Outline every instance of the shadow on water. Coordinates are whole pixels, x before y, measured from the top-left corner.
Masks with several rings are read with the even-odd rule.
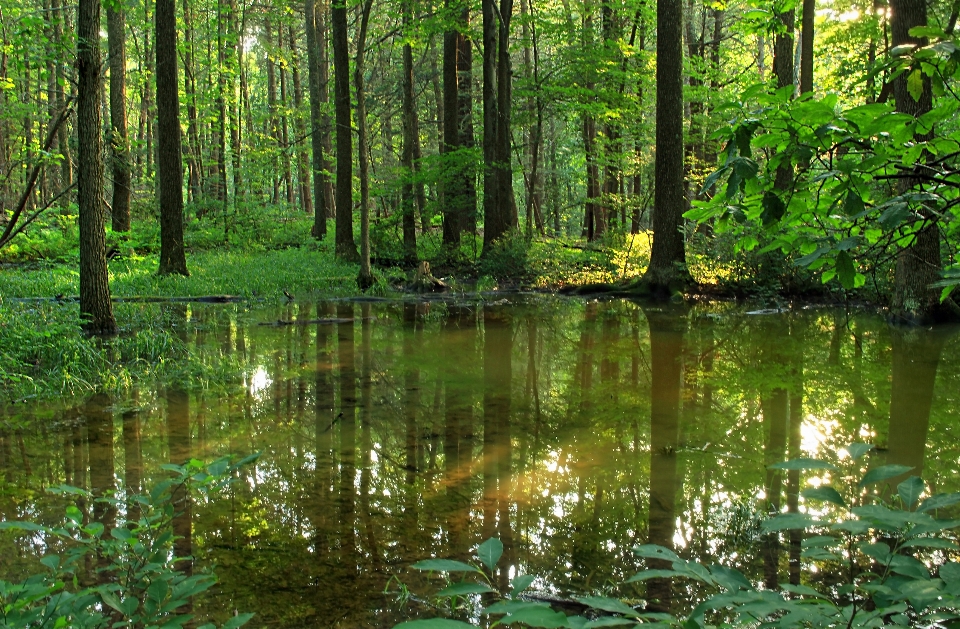
[[[629,549],[640,543],[658,543],[688,558],[727,563],[770,585],[799,580],[801,537],[764,538],[758,528],[763,513],[805,509],[800,491],[816,478],[766,469],[773,463],[800,456],[831,456],[852,441],[878,444],[862,465],[905,464],[939,491],[958,491],[960,361],[955,331],[891,328],[878,318],[815,310],[754,317],[722,305],[660,309],[631,303],[517,298],[514,303],[328,302],[248,310],[238,305],[175,305],[181,339],[212,355],[234,357],[243,367],[230,386],[204,389],[189,381],[160,388],[146,383],[120,401],[99,395],[84,401],[4,410],[13,428],[0,428],[0,518],[58,522],[65,500],[42,491],[65,482],[103,494],[119,484],[141,489],[164,477],[163,464],[263,451],[257,463],[241,470],[227,497],[210,503],[177,496],[177,554],[216,568],[221,584],[196,606],[223,621],[237,610],[258,612],[261,623],[281,627],[384,627],[429,610],[396,600],[396,576],[418,597],[436,589],[429,576],[407,569],[417,559],[436,555],[468,560],[473,545],[497,535],[506,548],[496,580],[504,587],[515,574],[539,574],[538,588],[556,594],[611,590],[639,568]],[[677,611],[696,593],[656,579],[614,590],[622,596],[647,599],[653,609]],[[0,577],[15,577],[31,570],[43,548],[3,533],[0,537]],[[87,516],[111,526],[118,515],[93,505],[81,505]],[[281,319],[294,325],[257,325]]]

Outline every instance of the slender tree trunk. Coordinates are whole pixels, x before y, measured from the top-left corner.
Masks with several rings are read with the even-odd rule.
[[[337,257],[353,262],[360,260],[353,234],[352,167],[352,138],[349,65],[347,30],[346,0],[333,0],[331,16],[334,57],[336,135],[336,229],[335,250]]]
[[[265,62],[267,81],[268,125],[269,133],[271,140],[271,169],[272,191],[271,202],[275,204],[279,203],[280,191],[280,186],[283,176],[277,154],[283,150],[279,126],[278,114],[276,68],[273,60],[276,55],[273,43],[272,23],[269,17],[265,17],[263,31],[264,43],[266,55]]]
[[[305,214],[313,214],[313,205],[310,190],[310,178],[305,145],[306,131],[302,113],[303,98],[304,94],[299,70],[300,60],[292,25],[288,25],[288,44],[293,56],[291,67],[294,95],[295,115],[294,119],[297,148],[298,195]]]
[[[110,106],[112,131],[111,140],[113,156],[112,165],[113,176],[112,227],[114,231],[123,232],[130,230],[131,173],[126,108],[126,65],[125,42],[125,15],[123,9],[116,5],[108,4],[107,13],[108,35],[110,63]]]
[[[78,7],[77,34],[77,69],[78,91],[77,120],[79,160],[78,179],[78,192],[80,243],[80,314],[83,327],[87,332],[95,334],[110,334],[116,331],[108,280],[104,225],[104,207],[102,199],[104,170],[102,155],[102,135],[100,97],[101,88],[100,27],[100,0],[80,0]]]
[[[321,83],[321,59],[319,35],[316,23],[317,19],[316,0],[305,0],[304,9],[306,26],[305,30],[307,46],[308,77],[310,102],[311,158],[313,181],[313,195],[317,210],[316,209],[311,235],[318,240],[323,240],[327,232],[326,222],[329,214],[325,189],[325,173],[327,166],[324,159],[323,132],[323,109],[326,105],[326,99],[322,96]]]
[[[292,172],[292,167],[289,118],[288,113],[287,63],[285,61],[279,64],[279,70],[280,136],[280,146],[282,154],[282,177],[284,184],[287,206],[293,206],[294,200],[294,190]],[[277,45],[279,56],[285,59],[283,52],[283,27],[282,22],[278,24]]]
[[[367,0],[362,6],[359,31],[357,41],[357,48],[354,77],[357,101],[358,148],[361,201],[361,243],[360,268],[357,283],[361,291],[370,288],[374,283],[371,267],[370,239],[369,158],[368,133],[366,115],[366,100],[364,78],[364,65],[365,45],[370,13],[373,0]]]
[[[415,263],[417,259],[416,224],[415,213],[417,206],[414,190],[415,166],[414,168],[415,146],[419,143],[414,88],[413,63],[412,47],[408,40],[403,46],[402,63],[403,148],[402,153],[404,183],[401,201],[404,260],[407,264]],[[409,29],[413,19],[412,0],[403,0],[402,7],[404,30]]]
[[[176,13],[174,0],[156,0],[156,15],[155,24],[157,112],[158,118],[158,162],[161,245],[159,271],[160,275],[173,274],[188,275],[186,264],[183,233],[183,215],[181,137],[179,118],[179,107],[176,41]]]
[[[444,33],[443,54],[443,131],[441,147],[441,153],[449,157],[445,158],[442,184],[443,216],[443,245],[453,252],[459,247],[464,220],[462,213],[462,205],[458,202],[463,191],[459,189],[459,164],[455,164],[452,155],[459,149],[459,137],[458,76],[458,42],[460,34],[456,28],[450,28]],[[449,10],[453,4],[451,0],[447,0],[446,6]]]
[[[192,14],[190,0],[183,0],[183,14],[185,43],[183,48],[184,76],[185,83],[184,88],[187,104],[188,125],[186,158],[187,162],[188,200],[198,202],[202,196],[201,181],[201,145],[199,135],[197,113],[196,79],[194,72],[194,36]]]
[[[462,29],[457,38],[457,86],[458,148],[472,150],[476,147],[473,119],[474,94],[473,85],[473,41],[465,34],[469,32],[470,14],[470,6],[465,4],[462,8],[460,18]],[[461,163],[457,174],[458,180],[457,189],[460,194],[457,198],[459,204],[460,230],[473,234],[477,234],[477,212],[476,173],[473,162]]]
[[[65,123],[59,127],[57,135],[58,151],[62,157],[60,168],[60,187],[65,188],[73,184],[73,167],[69,141],[69,126]],[[66,104],[66,95],[64,91],[64,86],[67,82],[65,68],[65,60],[59,55],[56,61],[55,91],[56,111],[62,111]],[[55,42],[63,42],[63,26],[65,19],[64,8],[60,0],[51,0],[51,10],[53,14],[53,36]],[[64,208],[69,202],[69,197],[65,196],[62,202]],[[2,153],[2,139],[0,139],[0,153]],[[0,154],[0,159],[4,158]]]
[[[802,5],[801,50],[800,85],[800,93],[804,94],[814,91],[814,52],[815,22],[816,0],[803,0]]]

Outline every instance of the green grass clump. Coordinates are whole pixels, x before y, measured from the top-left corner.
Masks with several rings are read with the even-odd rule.
[[[207,355],[192,351],[178,335],[173,313],[159,304],[119,304],[116,317],[122,322],[121,332],[117,337],[102,339],[83,336],[78,325],[78,306],[74,303],[0,303],[0,403],[11,403],[32,398],[73,397],[100,391],[117,393],[130,390],[138,382],[177,383],[187,388],[227,385],[241,373],[241,366],[232,358],[213,354]]]
[[[158,260],[155,255],[120,257],[109,262],[111,294],[116,297],[150,296],[191,297],[210,295],[231,295],[250,298],[282,298],[286,291],[299,297],[348,294],[356,291],[357,266],[341,262],[314,247],[253,252],[225,250],[204,251],[189,255],[187,261],[190,277],[157,275]],[[5,270],[0,276],[0,295],[7,298],[53,297],[59,295],[70,297],[79,294],[79,266],[44,264]]]

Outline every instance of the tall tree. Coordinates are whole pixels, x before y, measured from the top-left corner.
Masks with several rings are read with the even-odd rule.
[[[304,7],[310,105],[310,132],[312,155],[313,194],[316,209],[314,223],[311,234],[316,239],[323,240],[327,232],[326,221],[330,212],[326,202],[325,180],[327,167],[322,139],[323,135],[323,109],[327,102],[322,92],[321,61],[321,44],[318,33],[317,22],[316,0],[305,0]]]
[[[116,331],[108,280],[104,225],[104,207],[102,198],[104,169],[102,154],[102,132],[100,98],[101,94],[100,21],[100,0],[80,0],[78,6],[77,35],[77,77],[78,187],[79,232],[80,242],[80,314],[84,330],[96,334],[108,334]]]
[[[189,275],[186,264],[184,242],[182,180],[183,179],[178,86],[176,17],[175,0],[156,0],[155,34],[157,118],[158,144],[157,160],[159,187],[160,225],[161,245],[159,267],[159,273]]]
[[[802,0],[801,37],[800,93],[805,94],[813,91],[814,81],[814,45],[816,0]]]
[[[640,285],[654,294],[668,295],[690,284],[692,280],[686,265],[683,228],[684,196],[682,62],[682,0],[658,0],[657,5],[656,125],[655,190],[653,220],[653,242],[650,262]]]
[[[484,234],[483,255],[489,254],[494,246],[495,241],[517,226],[517,213],[512,185],[510,108],[511,110],[511,68],[509,52],[509,32],[513,6],[513,0],[500,0],[498,7],[495,0],[482,0],[483,40],[483,95],[484,129],[483,150],[484,172]]]
[[[414,193],[415,155],[419,150],[419,134],[414,86],[413,54],[409,36],[406,36],[402,53],[402,72],[403,146],[402,159],[405,179],[401,201],[402,215],[403,255],[406,262],[415,264],[417,257],[416,227],[415,212],[418,208],[423,213],[423,207],[417,208],[416,197]],[[412,0],[402,0],[402,17],[404,28],[410,29],[413,19],[413,9]]]
[[[366,99],[364,69],[365,46],[371,8],[373,0],[366,0],[362,6],[358,36],[354,78],[357,97],[357,114],[359,169],[361,193],[361,244],[360,267],[357,283],[361,291],[372,287],[374,280],[371,269],[370,234],[369,162],[368,129],[366,115]]]
[[[939,290],[930,288],[931,284],[939,280],[942,263],[940,228],[936,216],[927,210],[922,210],[919,220],[919,227],[910,245],[902,249],[898,254],[895,273],[892,306],[894,311],[903,317],[923,319],[935,315],[943,308],[939,299]],[[910,29],[927,25],[927,0],[890,0],[892,47],[909,45],[922,46],[927,44],[927,38],[910,35]],[[911,94],[907,83],[908,71],[900,74],[892,81],[896,111],[918,117],[930,111],[933,107],[931,82],[928,76],[921,75],[921,90],[917,99]],[[904,191],[916,183],[913,179],[903,179],[901,185]],[[931,139],[933,130],[919,139]]]
[[[352,181],[353,171],[351,109],[347,18],[346,0],[333,0],[331,7],[331,20],[334,55],[336,140],[336,207],[335,252],[338,257],[350,261],[357,261],[359,256],[353,234],[353,218]]]
[[[113,190],[112,203],[112,227],[114,231],[130,231],[131,172],[126,109],[126,57],[125,14],[122,6],[112,2],[107,4],[107,18],[110,76],[110,100]]]

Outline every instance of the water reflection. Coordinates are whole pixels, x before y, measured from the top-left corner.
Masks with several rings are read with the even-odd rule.
[[[65,482],[103,493],[119,482],[136,489],[164,477],[160,464],[263,450],[259,462],[243,470],[227,498],[214,503],[179,501],[177,553],[216,567],[222,581],[216,593],[197,603],[223,621],[236,610],[258,611],[261,623],[279,626],[384,626],[424,611],[414,604],[404,609],[384,589],[395,575],[416,592],[430,592],[426,575],[405,570],[411,561],[434,555],[466,559],[473,545],[494,534],[506,545],[499,583],[521,572],[539,575],[542,590],[608,590],[637,570],[629,548],[648,541],[670,547],[683,556],[726,562],[769,584],[799,581],[800,537],[762,538],[758,528],[760,513],[808,508],[798,494],[809,483],[831,480],[766,470],[769,464],[799,455],[820,456],[853,441],[877,442],[881,449],[855,464],[847,458],[842,474],[853,475],[866,464],[901,463],[915,467],[939,491],[957,491],[959,358],[953,333],[890,329],[879,319],[816,311],[752,317],[725,306],[662,309],[627,303],[541,299],[510,304],[400,302],[293,304],[247,312],[239,307],[181,309],[181,337],[212,355],[231,356],[244,366],[233,391],[151,387],[146,384],[126,401],[96,396],[77,405],[7,409],[13,427],[0,429],[0,518],[57,521],[64,501],[44,494],[44,487]],[[652,579],[645,587],[621,587],[621,595],[647,598],[659,610],[682,605],[691,593]],[[12,535],[0,534],[0,573],[9,577],[27,570],[40,548],[15,544]],[[93,510],[87,515],[111,523],[116,514]]]

